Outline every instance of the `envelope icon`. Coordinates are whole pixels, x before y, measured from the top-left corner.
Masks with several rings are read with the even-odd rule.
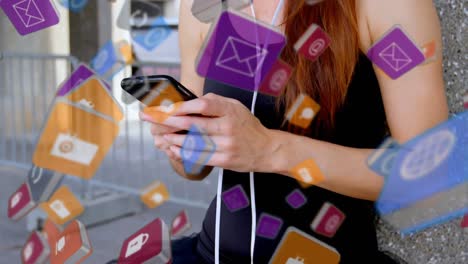
[[[394,70],[398,72],[412,62],[412,60],[403,50],[397,43],[393,42],[389,45],[389,46],[380,52],[379,56]]]
[[[227,38],[227,39],[218,57],[216,62],[216,66],[220,67],[238,74],[244,75],[252,78],[256,75],[257,71],[261,68],[262,64],[268,53],[268,50],[262,48],[254,45],[243,40],[231,36]]]
[[[44,22],[45,22],[45,19],[39,8],[35,1],[36,0],[23,0],[13,5],[14,10],[15,10],[25,27],[28,28]]]

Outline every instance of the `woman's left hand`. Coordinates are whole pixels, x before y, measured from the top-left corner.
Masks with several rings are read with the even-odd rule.
[[[167,119],[163,121],[163,124],[185,130],[189,130],[192,125],[196,126],[200,129],[214,141],[216,148],[214,153],[206,165],[215,166],[239,172],[260,171],[264,171],[268,166],[267,162],[270,155],[272,143],[270,130],[264,127],[258,119],[242,104],[236,100],[216,95],[211,93],[199,98],[179,104],[176,110]],[[175,155],[181,158],[181,148],[187,135],[173,134],[167,134],[163,137],[173,145],[169,148]],[[191,114],[196,114],[202,116],[187,116]]]

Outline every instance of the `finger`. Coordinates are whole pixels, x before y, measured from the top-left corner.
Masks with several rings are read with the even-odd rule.
[[[154,138],[154,143],[155,147],[161,150],[167,150],[169,148],[170,144],[162,137],[157,136],[155,137]]]
[[[188,101],[185,102],[179,105],[179,107],[175,110],[174,115],[186,115],[195,114],[207,116],[223,116],[226,110],[226,103],[231,103],[223,97],[210,94],[203,97]]]
[[[229,140],[229,138],[222,136],[210,136],[209,138],[212,142],[213,145],[214,143],[214,147],[210,147],[210,149],[216,149],[216,151],[218,151],[222,152],[226,150],[232,149],[233,145],[231,140]],[[181,147],[184,147],[184,143],[187,137],[187,135],[174,134],[165,134],[163,137],[169,144],[174,145]],[[190,136],[194,137],[195,142],[205,142],[206,140],[206,136],[200,135],[192,135]],[[188,149],[187,147],[183,149],[185,149],[199,151],[204,151],[207,149],[194,148]]]
[[[151,124],[150,130],[152,135],[155,136],[159,136],[165,134],[171,134],[180,131],[180,129],[175,127],[168,126],[163,124]]]
[[[182,159],[181,159],[172,152],[169,147],[163,151],[165,152],[165,153],[168,157],[169,158],[172,160],[173,160],[177,162],[182,162]]]
[[[189,130],[194,125],[208,135],[221,135],[227,129],[228,125],[224,123],[223,119],[218,117],[216,118],[188,116],[172,116],[167,118],[163,123],[168,126],[176,127],[182,130]]]

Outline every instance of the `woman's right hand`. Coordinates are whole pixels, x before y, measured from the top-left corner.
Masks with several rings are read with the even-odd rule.
[[[175,161],[181,161],[170,149],[171,144],[164,138],[164,135],[169,134],[175,133],[182,130],[177,128],[165,125],[155,122],[151,116],[140,111],[139,115],[141,120],[151,123],[151,128],[150,130],[153,137],[155,147],[166,153],[169,158]]]

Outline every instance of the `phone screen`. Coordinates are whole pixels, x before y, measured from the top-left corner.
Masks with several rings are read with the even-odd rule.
[[[177,82],[168,78],[155,76],[150,76],[144,77],[140,76],[124,79],[122,82],[121,86],[132,98],[123,98],[124,103],[130,103],[135,99],[139,100],[144,107],[163,106],[168,106],[174,103],[187,100],[194,99],[186,93],[185,88],[181,88]]]

